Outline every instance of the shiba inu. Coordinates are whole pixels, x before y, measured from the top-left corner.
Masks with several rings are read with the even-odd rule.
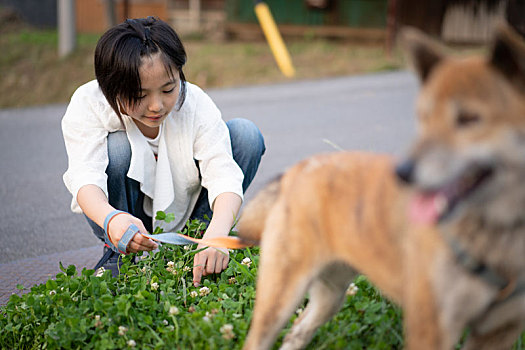
[[[403,33],[405,46],[422,84],[416,105],[419,129],[413,146],[405,159],[397,163],[390,156],[357,152],[343,152],[314,156],[294,166],[260,192],[246,207],[238,225],[241,241],[262,245],[253,318],[244,349],[269,349],[306,293],[310,296],[308,305],[285,338],[281,349],[298,349],[307,345],[317,328],[337,312],[344,300],[347,287],[357,273],[364,274],[390,298],[403,308],[406,349],[453,349],[467,326],[471,330],[463,348],[472,349],[507,349],[516,341],[525,326],[525,45],[511,29],[501,25],[487,57],[456,58],[446,55],[438,44],[415,30],[406,29]]]

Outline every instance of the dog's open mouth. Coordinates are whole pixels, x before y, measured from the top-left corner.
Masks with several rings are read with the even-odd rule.
[[[445,220],[454,210],[460,202],[464,200],[472,194],[493,175],[493,169],[485,167],[477,167],[477,168],[467,172],[439,189],[435,189],[431,191],[417,191],[411,199],[409,206],[409,212],[410,218],[413,222],[421,224],[433,224]]]

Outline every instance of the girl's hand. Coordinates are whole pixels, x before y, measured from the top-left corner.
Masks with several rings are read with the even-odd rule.
[[[116,246],[123,235],[131,224],[137,225],[140,233],[148,233],[141,220],[128,213],[122,213],[114,217],[109,224],[108,231],[109,236],[113,244]],[[149,239],[137,233],[129,243],[127,247],[127,253],[135,253],[139,251],[150,251],[156,249],[158,245]]]
[[[194,286],[198,287],[200,284],[202,276],[206,276],[215,273],[219,273],[225,269],[226,269],[229,261],[229,253],[227,249],[212,248],[210,247],[196,254],[194,258],[193,279]],[[207,247],[199,244],[197,250]]]
[[[241,197],[234,193],[225,192],[220,194],[216,197],[213,209],[213,216],[202,239],[224,236],[228,236],[238,212],[241,204]],[[195,255],[194,261],[193,278],[194,286],[198,287],[203,276],[215,273],[219,273],[227,267],[229,260],[229,254],[227,249],[212,248],[208,248]],[[199,250],[206,246],[198,245]]]

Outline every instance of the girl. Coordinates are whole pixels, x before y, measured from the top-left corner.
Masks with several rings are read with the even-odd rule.
[[[105,253],[98,265],[112,270],[113,275],[118,274],[120,254],[154,250],[158,245],[136,232],[151,232],[155,224],[155,213],[160,210],[176,215],[173,222],[160,225],[167,231],[180,230],[188,219],[211,217],[203,238],[209,238],[228,235],[240,208],[244,192],[252,181],[265,148],[261,133],[253,123],[243,119],[235,119],[225,123],[213,101],[198,87],[185,81],[183,67],[186,62],[186,54],[180,39],[171,27],[159,19],[149,17],[145,19],[130,19],[110,29],[100,38],[95,51],[95,69],[96,79],[79,87],[73,95],[62,122],[62,127],[69,163],[63,178],[66,186],[73,196],[72,211],[83,212],[97,237],[106,241]],[[205,249],[194,257],[194,285],[198,286],[203,275],[221,272],[228,265],[228,250]]]

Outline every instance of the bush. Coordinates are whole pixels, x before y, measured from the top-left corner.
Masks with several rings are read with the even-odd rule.
[[[58,348],[119,349],[131,347],[158,349],[170,348],[187,349],[240,349],[249,327],[255,295],[255,279],[259,257],[257,248],[231,251],[229,267],[219,275],[205,277],[200,288],[192,286],[192,267],[195,250],[188,246],[163,245],[157,252],[143,255],[133,265],[131,256],[125,257],[120,276],[113,279],[109,270],[96,276],[94,270],[83,269],[78,275],[75,266],[61,267],[62,273],[42,284],[32,287],[29,292],[21,296],[13,295],[5,307],[0,308],[0,347],[10,349]],[[343,310],[330,322],[321,327],[312,341],[310,348],[384,349],[401,348],[402,342],[401,311],[389,302],[363,277],[358,277],[349,292]],[[189,224],[183,233],[195,236],[204,228],[201,223],[194,221]],[[286,333],[301,309],[300,308],[282,334]]]

